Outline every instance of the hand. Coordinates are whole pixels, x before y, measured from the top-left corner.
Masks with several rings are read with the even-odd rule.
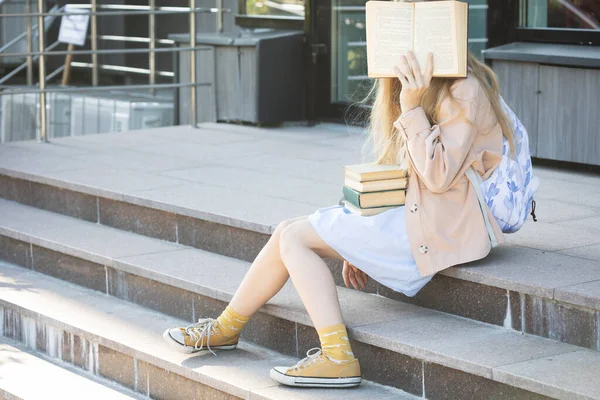
[[[343,270],[342,272],[345,285],[349,288],[351,284],[356,290],[360,290],[361,288],[365,289],[368,279],[368,275],[348,262],[349,261],[344,261],[343,266]]]
[[[400,102],[402,113],[406,113],[420,106],[422,99],[428,88],[432,78],[433,72],[433,56],[430,52],[424,74],[422,73],[415,56],[411,51],[406,56],[402,56],[398,65],[394,67],[394,72],[398,77],[402,84],[400,96]]]

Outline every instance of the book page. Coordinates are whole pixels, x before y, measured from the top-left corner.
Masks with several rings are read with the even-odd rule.
[[[440,2],[418,3],[416,7],[415,16],[415,40],[414,44],[415,54],[422,70],[424,71],[426,66],[428,53],[433,53],[434,57],[434,76],[457,74],[458,70],[458,65],[456,41],[455,12],[454,2],[448,1]]]
[[[394,76],[393,67],[398,64],[400,56],[405,55],[412,50],[413,38],[414,6],[410,3],[376,2],[367,2],[367,38],[368,70],[369,76]]]

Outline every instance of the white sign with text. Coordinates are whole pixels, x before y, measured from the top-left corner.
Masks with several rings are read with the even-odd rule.
[[[85,10],[68,5],[64,8],[66,13],[74,13],[74,14],[62,16],[58,40],[63,43],[74,44],[82,47],[85,43],[89,21],[90,16]]]

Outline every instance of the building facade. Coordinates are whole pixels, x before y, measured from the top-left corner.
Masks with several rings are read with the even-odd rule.
[[[366,76],[365,7],[365,0],[245,0],[238,0],[238,25],[253,27],[275,27],[293,29],[304,29],[308,34],[309,49],[314,70],[308,83],[313,89],[309,99],[309,110],[313,109],[315,119],[338,119],[344,117],[348,105],[363,98],[371,83]],[[590,47],[591,51],[600,52],[600,2],[596,0],[466,0],[469,4],[469,48],[476,55],[484,59],[483,50],[515,42],[542,43],[559,43]],[[595,68],[595,64],[591,63],[589,68]]]
[[[520,117],[529,131],[532,154],[539,158],[600,166],[600,136],[597,129],[600,122],[600,0],[465,0],[469,5],[469,47],[472,53],[486,61],[498,75],[505,99]],[[369,112],[357,102],[363,100],[373,83],[367,78],[365,28],[365,0],[281,0],[276,3],[269,0],[239,0],[239,11],[247,16],[237,16],[239,26],[305,29],[308,44],[307,51],[307,113],[309,119],[364,123]]]

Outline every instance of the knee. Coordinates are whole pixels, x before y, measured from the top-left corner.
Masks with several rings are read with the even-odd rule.
[[[303,246],[300,224],[296,224],[292,223],[285,227],[282,231],[280,235],[279,242],[279,247],[281,259],[286,265],[285,261],[290,255],[292,253],[298,249],[298,248]]]
[[[279,241],[280,238],[283,231],[293,223],[293,221],[291,220],[284,220],[278,224],[271,237],[278,241]]]

